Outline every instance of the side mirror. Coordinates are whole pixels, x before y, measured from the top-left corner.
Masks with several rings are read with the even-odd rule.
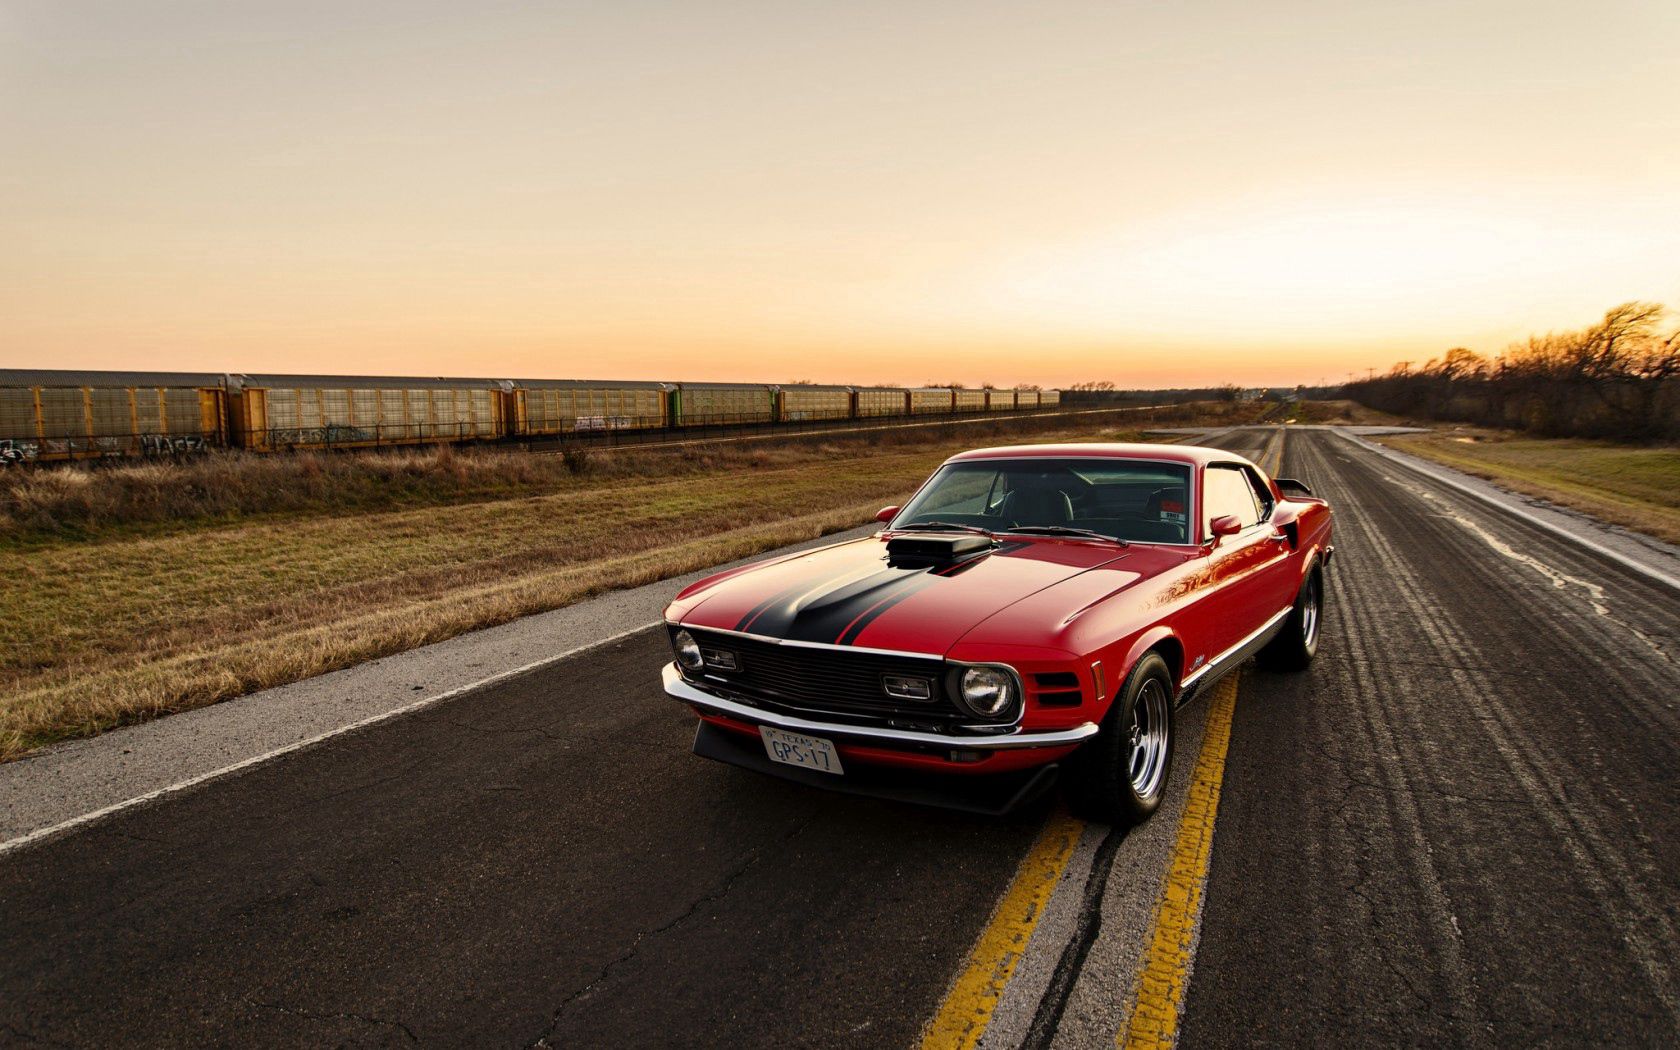
[[[1217,538],[1236,534],[1241,531],[1242,527],[1239,517],[1233,515],[1223,515],[1213,519],[1210,523],[1210,531],[1213,537]]]
[[[888,506],[879,510],[874,517],[876,521],[884,523],[890,522],[898,513],[901,508],[898,506]]]

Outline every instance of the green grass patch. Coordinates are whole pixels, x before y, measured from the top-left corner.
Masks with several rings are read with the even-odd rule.
[[[1401,435],[1381,439],[1394,447],[1479,476],[1519,492],[1551,501],[1672,543],[1680,543],[1680,450],[1672,447],[1646,447],[1580,440],[1521,437],[1495,432],[1460,429],[1417,435]]]

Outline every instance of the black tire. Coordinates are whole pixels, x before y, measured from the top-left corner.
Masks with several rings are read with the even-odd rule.
[[[1266,671],[1295,672],[1304,670],[1309,666],[1317,651],[1323,618],[1323,590],[1320,570],[1316,565],[1308,574],[1280,631],[1256,656],[1258,666]]]
[[[1170,775],[1174,740],[1174,688],[1170,670],[1160,655],[1152,652],[1140,659],[1129,675],[1104,720],[1100,732],[1071,757],[1063,788],[1070,809],[1083,818],[1122,827],[1137,826],[1157,810]],[[1138,755],[1139,732],[1145,754]]]

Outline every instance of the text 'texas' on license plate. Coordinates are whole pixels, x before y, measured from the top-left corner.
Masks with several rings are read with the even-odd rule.
[[[773,761],[793,766],[838,775],[842,775],[843,771],[838,754],[832,742],[827,739],[791,733],[768,727],[761,727],[761,735],[768,755]]]

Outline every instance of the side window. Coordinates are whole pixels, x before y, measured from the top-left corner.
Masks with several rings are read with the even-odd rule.
[[[1253,496],[1259,507],[1259,521],[1268,520],[1273,510],[1273,499],[1270,488],[1255,471],[1245,468],[1241,471],[1249,483]]]
[[[1204,535],[1210,535],[1212,519],[1226,515],[1235,515],[1245,529],[1261,521],[1261,509],[1252,486],[1245,472],[1237,467],[1211,466],[1205,470],[1202,526]]]

